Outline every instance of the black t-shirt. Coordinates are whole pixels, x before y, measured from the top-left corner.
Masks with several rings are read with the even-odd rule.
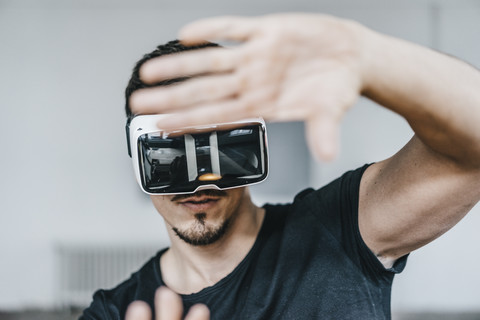
[[[347,172],[343,176],[317,191],[309,189],[297,195],[293,204],[281,205],[265,205],[266,216],[256,241],[248,254],[235,270],[217,283],[196,293],[182,296],[185,310],[196,303],[205,303],[209,308],[213,319],[390,319],[390,303],[391,287],[394,274],[404,269],[406,256],[398,260],[392,269],[385,269],[361,238],[358,225],[358,200],[360,179],[367,165],[354,171]],[[129,279],[112,290],[98,290],[91,305],[80,319],[123,319],[128,304],[135,300],[145,300],[152,308],[155,289],[164,284],[159,263],[162,250]]]

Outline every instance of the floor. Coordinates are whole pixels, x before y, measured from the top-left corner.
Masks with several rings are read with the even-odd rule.
[[[396,314],[392,315],[392,320],[480,320],[480,313],[422,313],[402,313],[400,314]]]

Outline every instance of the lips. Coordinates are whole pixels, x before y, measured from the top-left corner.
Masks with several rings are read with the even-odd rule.
[[[216,205],[216,204],[219,200],[219,198],[217,197],[205,196],[196,197],[198,196],[193,196],[178,202],[181,205],[186,207],[191,210],[195,212],[204,211],[209,209]]]
[[[173,197],[171,201],[175,202],[195,212],[201,212],[211,208],[216,205],[219,200],[223,197],[227,196],[226,192],[222,190],[210,189],[205,189],[192,194],[180,194]]]

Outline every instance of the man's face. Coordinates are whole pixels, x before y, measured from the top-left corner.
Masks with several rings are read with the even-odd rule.
[[[241,202],[244,197],[246,187],[224,190],[218,190],[212,189],[202,190],[192,194],[172,195],[152,195],[151,198],[154,205],[157,210],[163,217],[168,225],[181,239],[190,244],[195,245],[205,245],[212,244],[223,236],[238,213]]]

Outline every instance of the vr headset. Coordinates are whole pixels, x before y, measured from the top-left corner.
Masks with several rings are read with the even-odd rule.
[[[250,185],[258,183],[266,179],[268,172],[268,160],[267,139],[265,123],[260,117],[241,121],[186,128],[176,131],[166,133],[157,127],[156,123],[167,115],[141,115],[127,120],[126,130],[129,154],[132,159],[137,181],[144,192],[151,195],[168,195],[186,193],[193,193],[199,190],[215,188],[221,190]]]

